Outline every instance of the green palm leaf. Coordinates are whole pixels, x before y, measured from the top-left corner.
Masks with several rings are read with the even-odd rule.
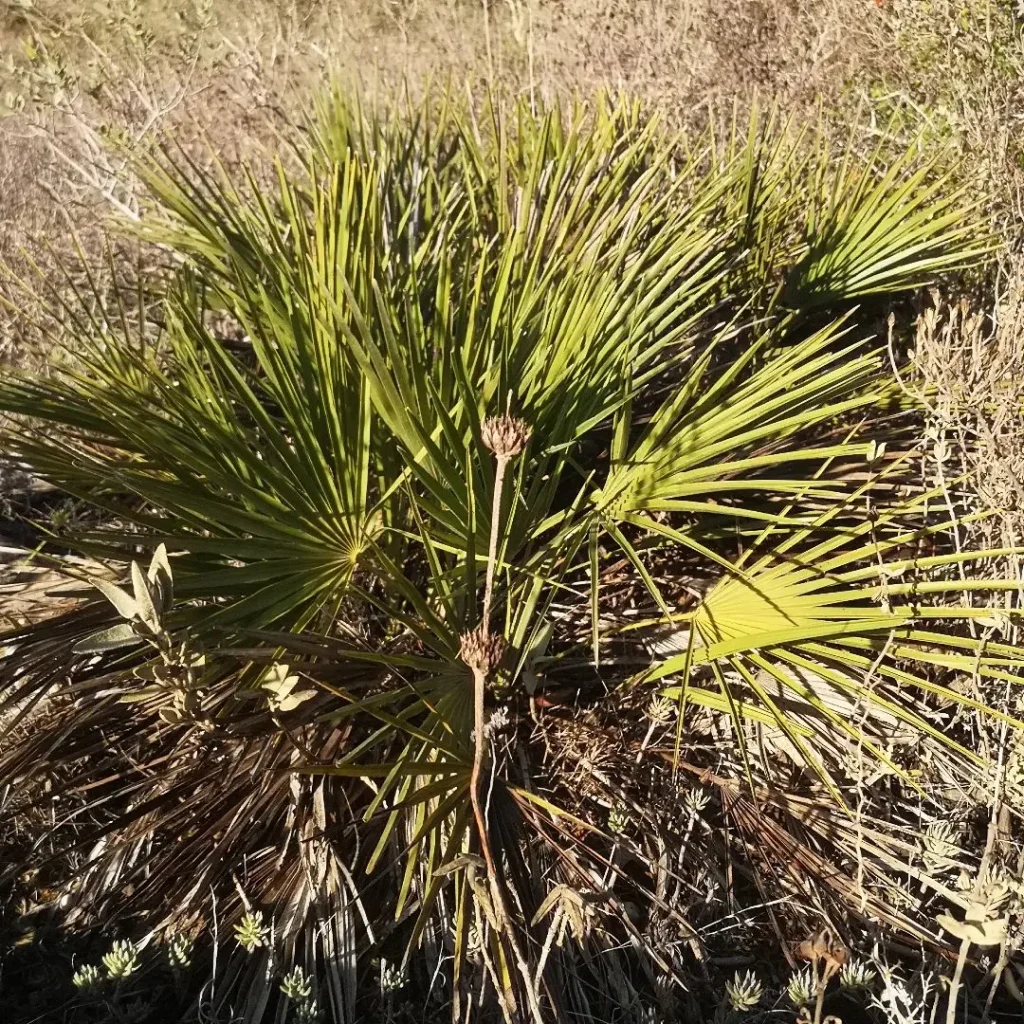
[[[872,757],[897,772],[892,744],[921,738],[945,749],[963,763],[981,764],[981,758],[941,727],[954,708],[967,708],[1020,728],[1024,724],[971,695],[968,687],[936,683],[929,668],[939,665],[962,680],[1018,682],[1023,649],[970,631],[971,623],[1006,620],[1000,593],[1017,588],[1016,581],[986,575],[972,580],[966,589],[984,595],[981,603],[962,607],[944,599],[962,593],[966,584],[948,572],[968,560],[980,563],[1006,557],[1006,549],[893,558],[956,524],[942,521],[923,528],[913,523],[938,495],[927,491],[815,543],[820,528],[850,507],[845,501],[819,516],[815,522],[763,551],[739,574],[727,573],[711,588],[690,620],[695,642],[691,653],[673,655],[643,674],[643,679],[664,679],[689,668],[690,673],[713,670],[741,728],[742,699],[767,712],[789,743],[775,743],[814,769],[838,796],[834,775],[848,769],[851,755]],[[690,699],[694,688],[688,684],[664,689],[665,696]]]

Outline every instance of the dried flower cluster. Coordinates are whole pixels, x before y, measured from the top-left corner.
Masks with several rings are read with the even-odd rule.
[[[460,658],[473,672],[488,675],[502,662],[507,646],[503,637],[485,632],[481,626],[462,635],[459,654]]]
[[[518,456],[525,450],[531,435],[530,428],[524,419],[503,414],[486,418],[481,427],[481,439],[485,447],[499,459],[509,460]]]

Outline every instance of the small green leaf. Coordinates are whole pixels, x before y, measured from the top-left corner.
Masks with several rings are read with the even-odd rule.
[[[119,623],[119,624],[97,632],[82,640],[73,647],[75,653],[98,653],[140,643],[141,639],[129,623]]]
[[[138,608],[136,602],[121,588],[103,579],[92,579],[92,583],[114,607],[123,618],[130,620],[134,619],[138,614]]]

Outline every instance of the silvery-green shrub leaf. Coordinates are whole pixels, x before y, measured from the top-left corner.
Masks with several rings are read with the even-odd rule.
[[[136,691],[123,695],[119,699],[119,703],[140,703],[159,696],[165,692],[163,688],[158,686],[148,686]]]
[[[97,632],[77,643],[74,648],[76,653],[98,653],[139,643],[141,639],[128,622],[119,624]]]
[[[936,918],[937,923],[945,930],[955,937],[983,947],[1000,945],[1005,940],[1007,929],[1007,918],[988,919],[984,913],[984,909],[973,904],[968,910],[964,921],[958,921],[950,915],[942,914]]]
[[[168,610],[173,600],[173,579],[165,545],[161,543],[154,552],[149,567],[147,577],[149,581],[158,613],[162,614]]]
[[[154,603],[149,581],[136,561],[132,561],[131,570],[135,599],[140,619],[154,632],[160,632],[160,620]]]
[[[279,712],[285,712],[293,710],[306,701],[316,696],[315,691],[309,690],[294,692],[280,698],[272,696],[269,698],[274,709]]]
[[[134,599],[119,587],[106,580],[97,578],[90,581],[114,607],[123,618],[130,620],[135,618],[138,613],[138,607]]]
[[[176,676],[182,672],[178,666],[163,664],[159,662],[153,662],[133,670],[133,675],[139,679],[164,684],[174,683]]]

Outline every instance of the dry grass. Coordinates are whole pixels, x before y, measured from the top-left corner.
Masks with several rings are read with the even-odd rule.
[[[104,140],[111,135],[136,147],[168,131],[186,147],[208,137],[222,160],[237,161],[263,146],[303,115],[313,89],[330,73],[355,81],[370,95],[440,82],[460,87],[487,80],[539,100],[608,88],[634,93],[676,123],[725,119],[760,94],[800,118],[819,109],[844,128],[860,108],[869,135],[872,121],[901,110],[910,125],[923,122],[970,154],[972,171],[999,194],[1005,224],[1020,207],[1020,124],[1012,115],[1024,78],[1003,3],[970,0],[967,17],[935,0],[832,0],[811,6],[788,0],[331,0],[253,0],[242,7],[227,0],[4,0],[0,14],[0,175],[4,199],[4,229],[0,255],[10,261],[23,249],[42,260],[49,245],[66,250],[70,229],[90,235],[105,214],[133,209],[133,196],[124,187],[123,161],[111,156]],[[17,347],[18,333],[10,319],[0,319],[0,355]]]
[[[865,24],[862,0],[834,0],[807,14],[793,0],[560,0],[492,0],[489,6],[470,0],[333,0],[321,4],[259,0],[241,7],[226,0],[74,0],[8,0],[0,12],[0,94],[9,115],[0,122],[0,173],[4,186],[4,255],[65,237],[69,225],[87,231],[117,195],[119,165],[101,148],[101,135],[117,134],[136,144],[171,129],[180,143],[209,135],[223,159],[240,159],[302,113],[312,88],[330,73],[357,80],[368,93],[418,87],[426,80],[455,84],[497,80],[510,92],[545,99],[607,87],[635,93],[679,123],[729,112],[735,99],[746,103],[756,89],[777,97],[790,108],[808,108],[821,99],[833,104],[873,46],[871,32],[884,29],[873,8]]]
[[[926,296],[915,326],[913,357],[919,380],[918,391],[930,410],[930,437],[935,458],[951,465],[954,473],[963,473],[971,480],[981,506],[995,514],[994,519],[979,526],[987,540],[1010,545],[1019,545],[1024,537],[1024,277],[1021,257],[1014,258],[1001,267],[990,294],[980,299],[976,296],[945,297],[937,290]]]

